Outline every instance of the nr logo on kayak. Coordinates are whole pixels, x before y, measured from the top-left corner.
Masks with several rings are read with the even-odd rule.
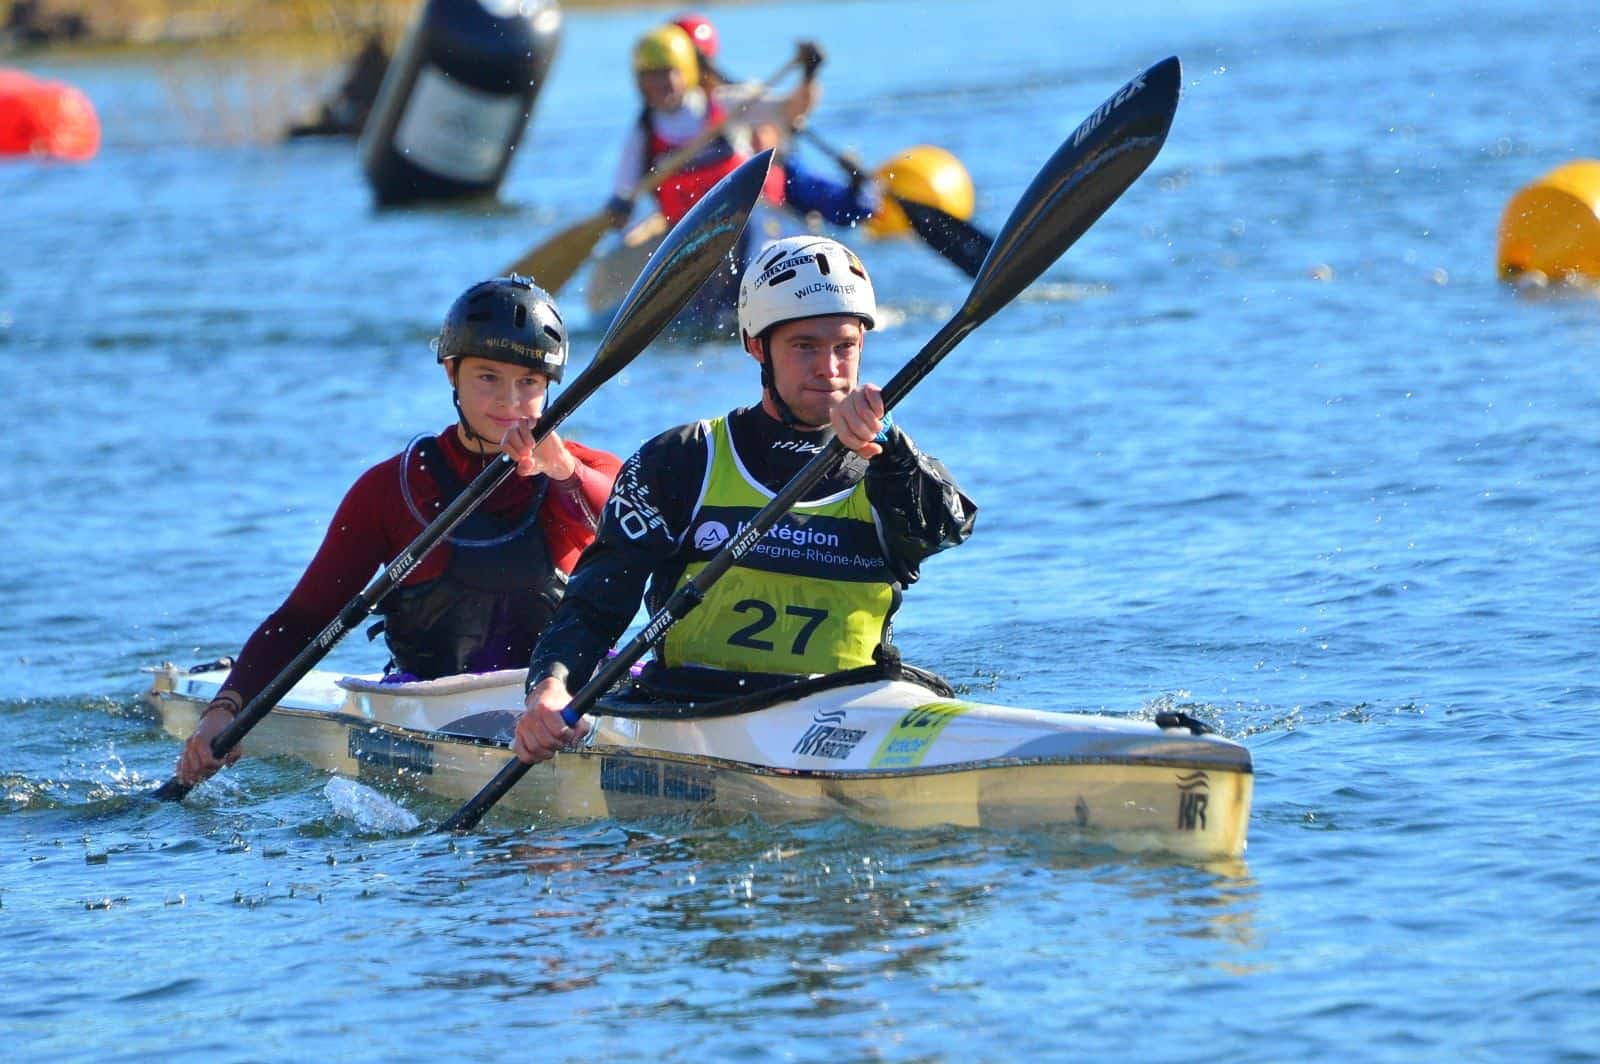
[[[791,750],[795,754],[841,760],[848,759],[859,742],[866,734],[864,730],[843,727],[846,714],[840,710],[816,712],[812,722]]]
[[[1177,829],[1187,831],[1200,831],[1205,829],[1209,797],[1209,779],[1204,771],[1197,770],[1178,777],[1177,785],[1180,793],[1177,823]]]

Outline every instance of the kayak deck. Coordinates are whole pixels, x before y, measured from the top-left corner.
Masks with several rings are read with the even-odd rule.
[[[586,743],[530,770],[500,805],[542,821],[690,813],[754,815],[774,822],[841,815],[885,826],[916,828],[945,824],[1007,828],[1064,827],[1124,851],[1163,851],[1196,858],[1237,857],[1245,848],[1253,778],[1248,750],[1185,719],[1159,724],[1097,715],[1051,713],[952,699],[905,680],[877,680],[821,690],[755,711],[712,716],[630,715],[627,705],[603,702]],[[253,730],[244,744],[248,754],[289,756],[343,776],[405,784],[459,802],[471,797],[503,766],[521,703],[524,669],[403,684],[313,671]],[[186,738],[227,675],[220,669],[192,673],[166,664],[157,670],[148,698],[169,733]]]

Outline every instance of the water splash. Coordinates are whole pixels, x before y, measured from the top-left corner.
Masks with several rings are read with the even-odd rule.
[[[419,819],[403,807],[367,786],[336,775],[328,780],[324,793],[336,814],[354,821],[365,831],[387,834],[409,832],[420,826]]]

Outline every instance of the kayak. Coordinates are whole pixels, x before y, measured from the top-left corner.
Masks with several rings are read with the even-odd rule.
[[[877,666],[745,696],[700,702],[647,700],[615,693],[598,704],[586,742],[530,770],[496,807],[534,816],[540,822],[685,814],[752,815],[774,822],[842,816],[901,829],[944,825],[1061,829],[1126,852],[1162,852],[1199,859],[1238,857],[1245,849],[1254,775],[1249,751],[1183,713],[1160,713],[1152,721],[1007,707],[955,697],[935,676],[909,667],[887,674]],[[459,803],[471,797],[504,765],[522,700],[525,669],[413,682],[314,671],[292,689],[243,744],[251,756],[287,756],[339,775],[420,789]],[[167,663],[156,668],[147,699],[170,735],[186,738],[226,677],[225,662],[186,669]]]

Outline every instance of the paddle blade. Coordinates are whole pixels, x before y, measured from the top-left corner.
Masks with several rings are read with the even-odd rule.
[[[622,301],[587,368],[556,397],[535,426],[535,435],[540,438],[560,424],[573,408],[635,358],[680,311],[729,256],[760,195],[774,153],[769,150],[749,160],[716,184],[665,236]]]
[[[602,211],[564,229],[529,251],[509,266],[503,273],[526,275],[552,295],[565,285],[591,256],[595,248],[611,226],[610,217]]]
[[[635,350],[648,344],[683,308],[719,267],[735,268],[729,257],[761,193],[774,154],[771,148],[750,159],[722,179],[666,235],[623,300],[600,346],[599,361],[608,349]]]
[[[181,802],[193,788],[174,776],[150,794],[155,800]]]
[[[1177,57],[1168,57],[1129,82],[1092,113],[1063,144],[1039,172],[1000,231],[982,266],[963,310],[971,325],[985,320],[1019,294],[1078,239],[1146,169],[1164,143],[1174,115],[1181,88],[1181,67]]]
[[[966,222],[938,208],[908,200],[897,198],[897,202],[910,221],[914,230],[930,247],[968,275],[975,278],[994,243],[994,238]]]

